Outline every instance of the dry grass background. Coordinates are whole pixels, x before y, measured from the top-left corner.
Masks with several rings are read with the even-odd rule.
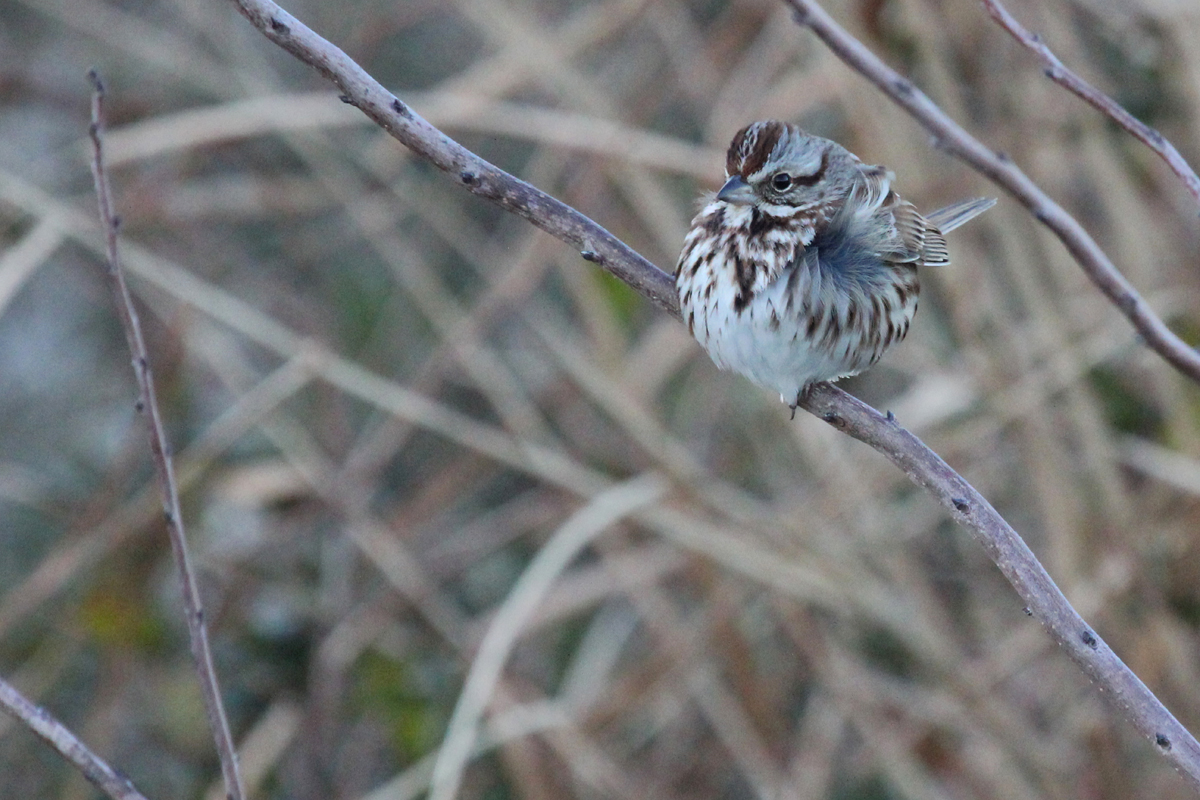
[[[85,149],[89,65],[109,81],[110,151],[128,258],[172,434],[221,677],[254,798],[403,798],[420,796],[471,664],[485,677],[478,738],[462,798],[1183,798],[1185,785],[1117,716],[1042,631],[977,547],[882,457],[733,376],[718,373],[678,325],[529,225],[484,204],[411,157],[219,1],[2,0],[0,25],[0,669],[156,798],[213,797],[218,772],[202,714],[126,354],[103,281]],[[922,308],[908,341],[848,389],[895,414],[975,484],[1026,537],[1079,610],[1191,730],[1200,730],[1200,392],[1144,348],[1051,236],[1006,199],[952,239],[952,267],[926,273]],[[488,159],[570,202],[669,270],[699,193],[720,182],[723,146],[741,124],[770,115],[795,120],[896,171],[900,190],[924,208],[992,191],[767,0],[484,0],[306,3],[287,8],[346,51],[417,110]],[[846,0],[828,9],[991,146],[1007,151],[1083,222],[1175,330],[1200,341],[1197,209],[1171,174],[1145,150],[1044,78],[1031,57],[966,0]],[[1200,161],[1200,6],[1180,0],[1023,0],[1009,8],[1071,64]],[[85,799],[95,792],[19,725],[0,719],[0,797]]]

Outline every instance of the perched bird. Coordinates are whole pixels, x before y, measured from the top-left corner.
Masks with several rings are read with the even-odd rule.
[[[866,165],[842,146],[781,121],[754,122],[736,134],[727,153],[725,184],[693,220],[674,275],[685,322],[718,367],[740,373],[759,385],[777,391],[793,413],[805,390],[815,383],[855,375],[875,363],[889,347],[904,338],[917,307],[919,288],[918,267],[949,264],[944,235],[991,207],[995,199],[972,199],[923,216],[890,188],[894,175],[884,167]]]

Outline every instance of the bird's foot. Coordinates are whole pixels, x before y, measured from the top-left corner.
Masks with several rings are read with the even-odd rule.
[[[790,420],[794,420],[797,408],[807,399],[814,385],[815,384],[808,384],[799,390],[794,400],[787,404],[791,412]]]

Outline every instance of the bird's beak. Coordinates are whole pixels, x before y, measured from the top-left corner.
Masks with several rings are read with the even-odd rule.
[[[735,174],[728,179],[717,195],[717,199],[725,202],[737,204],[752,204],[756,199],[756,195],[752,187],[739,175]]]

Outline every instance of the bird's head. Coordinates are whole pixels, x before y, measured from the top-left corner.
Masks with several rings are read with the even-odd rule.
[[[799,210],[838,205],[853,187],[858,174],[856,158],[835,142],[806,133],[797,126],[775,120],[767,120],[750,124],[735,135],[727,152],[726,181],[716,199],[735,205],[753,205],[766,213],[778,216],[790,216]]]

